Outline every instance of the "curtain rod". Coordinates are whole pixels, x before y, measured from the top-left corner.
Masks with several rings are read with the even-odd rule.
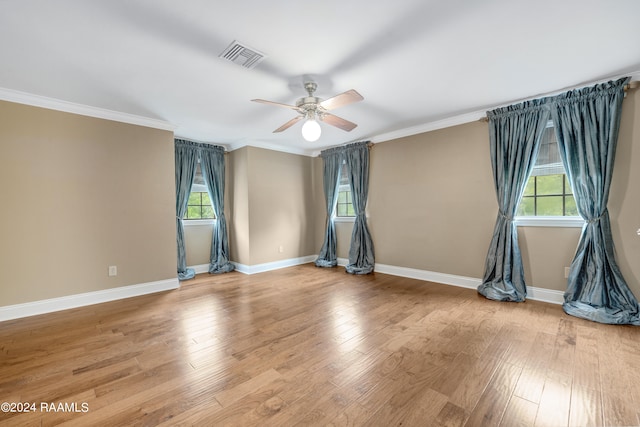
[[[623,86],[623,89],[625,93],[625,98],[628,91],[638,89],[640,86],[640,81],[633,81],[628,83]],[[479,119],[480,122],[487,122],[489,121],[488,117],[484,116]]]

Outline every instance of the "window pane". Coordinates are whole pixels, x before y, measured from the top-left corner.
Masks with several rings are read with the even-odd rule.
[[[565,196],[565,211],[567,216],[579,216],[579,214],[577,210],[576,203],[574,197],[570,195],[571,196]]]
[[[346,193],[347,199],[347,203],[351,204],[352,202],[352,195],[351,191],[347,191]]]
[[[533,197],[523,197],[521,202],[519,207],[518,205],[518,210],[516,213],[517,216],[533,216],[536,214],[535,209],[535,201]]]
[[[341,190],[338,195],[338,203],[345,203],[347,201],[346,192],[342,192]]]
[[[202,206],[202,218],[210,218],[208,219],[214,218],[214,215],[213,208],[209,206]]]
[[[201,193],[202,197],[202,205],[212,205],[208,192],[203,192]]]
[[[524,191],[524,196],[533,196],[535,193],[535,177],[531,176],[528,180]]]
[[[348,210],[348,216],[355,216],[355,212],[352,204],[349,204],[348,207],[347,212]]]
[[[549,175],[545,176],[537,176],[537,195],[546,195],[563,194],[563,190],[562,186],[563,180],[563,175]]]
[[[337,216],[346,216],[347,214],[347,205],[343,204],[338,204],[337,208],[338,208]]]
[[[190,219],[200,219],[201,217],[201,210],[200,206],[189,206],[187,210],[187,218]]]
[[[200,205],[200,194],[202,193],[196,192],[191,192],[189,197],[188,204],[191,205]]]
[[[572,191],[572,189],[569,183],[568,178],[565,174],[565,194],[573,194]]]
[[[349,185],[348,176],[346,165],[346,163],[343,163],[341,168],[340,175],[339,184],[342,185]]]
[[[548,197],[538,197],[537,202],[537,210],[536,215],[541,216],[563,216],[563,211],[562,207],[563,197],[561,196],[550,196]]]

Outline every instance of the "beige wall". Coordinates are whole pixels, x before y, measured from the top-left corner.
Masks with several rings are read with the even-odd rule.
[[[234,261],[248,266],[313,255],[318,250],[315,240],[316,229],[315,224],[316,218],[314,174],[314,159],[309,157],[279,152],[253,147],[245,147],[230,153],[228,160],[230,175],[229,191],[230,195],[230,245],[231,257]]]
[[[0,101],[0,193],[2,200],[0,212],[0,306],[10,305],[167,279],[176,278],[175,211],[173,133],[169,132]],[[118,276],[107,277],[110,264],[118,266]]]
[[[470,277],[481,277],[483,270],[485,257],[494,225],[497,209],[493,187],[486,124],[477,122],[377,144],[371,150],[370,195],[368,206],[369,223],[374,240],[377,263]]]
[[[187,266],[195,266],[209,264],[210,260],[210,254],[213,226],[212,224],[189,224],[185,221],[186,225],[184,226],[185,246],[186,260]]]
[[[241,264],[250,265],[249,218],[249,180],[248,161],[249,147],[245,147],[229,153],[227,156],[227,175],[230,179],[227,183],[227,191],[229,199],[228,207],[229,209],[228,227],[230,247],[230,259]]]
[[[485,259],[497,213],[497,206],[491,169],[487,123],[475,122],[377,144],[371,150],[370,190],[367,211],[378,263],[477,278],[483,276]],[[625,98],[609,207],[618,263],[633,293],[640,298],[640,239],[635,232],[640,226],[640,192],[637,187],[640,182],[640,110],[638,106],[640,91],[633,91]],[[580,236],[580,228],[519,227],[519,236],[527,282],[530,286],[565,291],[564,267],[570,265]],[[347,258],[352,224],[340,223],[336,226],[338,241],[338,257]],[[324,223],[316,225],[323,230]]]

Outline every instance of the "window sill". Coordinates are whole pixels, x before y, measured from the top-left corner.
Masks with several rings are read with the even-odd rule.
[[[181,222],[183,222],[183,226],[202,226],[213,225],[215,221],[215,219],[186,219]]]
[[[586,222],[580,217],[540,217],[515,217],[515,224],[519,227],[553,227],[576,228],[581,228]]]
[[[335,223],[336,222],[343,223],[341,222],[349,223],[347,222],[353,223],[355,220],[355,216],[353,217],[341,217],[335,216],[333,218]]]

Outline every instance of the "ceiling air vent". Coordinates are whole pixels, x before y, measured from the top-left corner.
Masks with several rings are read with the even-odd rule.
[[[240,43],[234,40],[219,56],[219,57],[234,63],[243,67],[251,69],[257,66],[266,56],[258,51]]]

